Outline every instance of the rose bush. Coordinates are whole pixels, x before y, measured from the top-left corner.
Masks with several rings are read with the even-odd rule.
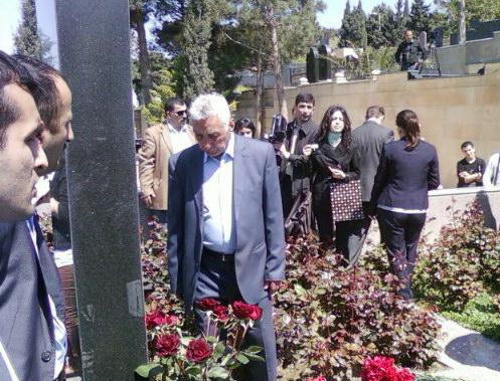
[[[145,322],[147,329],[150,363],[139,366],[136,370],[137,375],[149,380],[157,379],[178,381],[233,380],[233,372],[250,361],[263,361],[259,355],[261,348],[253,346],[241,349],[247,331],[260,316],[262,312],[258,306],[252,306],[240,301],[235,302],[240,319],[234,312],[234,305],[227,306],[215,299],[208,298],[196,301],[196,306],[207,314],[209,324],[214,328],[215,337],[195,337],[197,329],[191,316],[185,315],[182,303],[176,296],[171,293],[168,281],[167,258],[165,247],[165,234],[163,228],[153,222],[149,234],[150,238],[142,243],[142,260],[146,306]],[[227,338],[225,342],[220,341],[218,335],[222,330],[227,331]]]
[[[366,254],[357,268],[347,269],[343,266],[341,257],[319,245],[315,236],[298,239],[290,243],[287,253],[287,273],[286,282],[276,296],[276,322],[278,353],[284,369],[289,373],[295,373],[304,378],[321,374],[330,381],[352,379],[359,377],[365,358],[369,356],[382,355],[394,358],[398,364],[419,368],[425,368],[436,360],[437,346],[436,338],[439,326],[432,314],[428,311],[417,309],[397,295],[396,291],[400,284],[397,278],[388,272],[389,266],[386,255],[380,247]]]

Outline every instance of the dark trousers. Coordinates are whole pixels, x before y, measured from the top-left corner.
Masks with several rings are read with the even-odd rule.
[[[329,192],[323,202],[316,202],[314,206],[314,213],[318,228],[319,238],[322,243],[332,243],[339,254],[342,254],[348,265],[352,266],[356,264],[359,258],[364,240],[362,237],[364,220],[341,221],[333,222],[332,212],[330,207]]]
[[[258,304],[262,308],[263,312],[261,320],[255,322],[254,326],[247,333],[244,346],[256,345],[264,349],[261,355],[265,358],[265,362],[259,361],[252,361],[246,366],[242,367],[242,372],[237,373],[241,380],[250,381],[275,381],[277,377],[277,367],[276,340],[273,320],[272,315],[272,302],[264,288],[262,290],[262,297]],[[224,262],[214,259],[213,255],[202,255],[199,277],[196,286],[195,300],[206,298],[214,298],[219,300],[224,303],[231,303],[236,300],[243,300],[237,284],[235,270],[235,265],[234,261]],[[194,310],[200,330],[206,333],[213,334],[213,332],[208,332],[208,323],[205,313],[195,308]]]
[[[411,278],[417,258],[417,247],[421,232],[424,226],[426,218],[426,213],[414,214],[399,213],[382,209],[378,209],[377,218],[379,224],[381,235],[381,241],[385,246],[391,266],[392,271],[400,280],[402,284],[399,294],[404,298],[408,300],[413,299],[413,293],[411,287]]]

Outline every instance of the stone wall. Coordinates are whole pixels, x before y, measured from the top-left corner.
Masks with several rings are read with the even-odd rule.
[[[290,119],[295,96],[300,92],[310,92],[315,95],[316,101],[315,121],[319,123],[327,107],[333,104],[341,104],[345,106],[355,126],[362,124],[366,107],[375,104],[384,106],[386,110],[386,125],[396,131],[395,118],[398,112],[408,108],[413,110],[418,114],[422,124],[422,136],[437,147],[440,160],[441,183],[447,188],[456,187],[456,162],[462,158],[460,146],[463,141],[470,140],[475,143],[478,156],[487,160],[492,153],[500,151],[500,63],[488,64],[485,76],[474,75],[455,77],[426,78],[408,81],[405,73],[382,74],[373,80],[353,81],[341,84],[330,82],[326,82],[287,88],[286,95]],[[255,120],[254,92],[250,91],[241,95],[235,117],[249,117]],[[266,95],[266,101],[264,131],[269,129],[272,115],[279,110],[274,91],[270,89]]]

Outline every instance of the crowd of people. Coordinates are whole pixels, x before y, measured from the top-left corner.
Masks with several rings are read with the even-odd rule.
[[[411,276],[417,257],[417,243],[424,224],[428,205],[427,191],[439,187],[439,164],[435,147],[421,138],[421,125],[415,112],[406,109],[397,114],[396,123],[399,139],[394,141],[393,131],[383,125],[385,110],[380,106],[367,107],[364,124],[354,129],[348,111],[341,105],[332,105],[326,110],[319,126],[314,122],[315,100],[313,94],[301,93],[295,99],[292,122],[281,125],[270,144],[258,138],[256,127],[248,117],[233,122],[228,103],[222,95],[212,93],[197,96],[188,108],[183,99],[173,98],[165,103],[165,121],[147,128],[138,154],[141,201],[168,230],[168,267],[172,291],[182,299],[188,312],[193,312],[201,333],[207,330],[206,314],[197,306],[199,301],[210,297],[227,304],[240,300],[260,307],[264,313],[247,334],[247,342],[262,347],[265,361],[252,361],[242,370],[241,378],[247,380],[276,380],[277,364],[275,334],[272,314],[273,296],[285,277],[285,222],[306,208],[311,227],[317,231],[323,246],[335,250],[345,258],[346,266],[353,266],[359,257],[364,239],[373,219],[377,218],[392,270],[401,280],[400,297],[412,300]],[[69,218],[64,146],[73,139],[71,91],[61,73],[36,59],[0,53],[0,163],[4,166],[0,184],[0,380],[62,380],[79,362],[78,335]],[[465,156],[456,166],[460,186],[499,184],[500,154],[493,155],[487,164],[476,156],[472,142],[466,142],[461,146]],[[48,202],[53,216],[54,251],[48,251],[33,207],[39,202]],[[37,192],[35,185],[40,177],[54,171],[49,192]]]

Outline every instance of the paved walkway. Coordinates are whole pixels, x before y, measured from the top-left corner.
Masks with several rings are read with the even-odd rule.
[[[469,381],[500,381],[500,343],[489,339],[478,333],[469,329],[464,328],[455,322],[441,318],[438,319],[442,326],[442,333],[439,342],[443,350],[438,359],[446,368],[433,374],[452,378],[458,378]]]

